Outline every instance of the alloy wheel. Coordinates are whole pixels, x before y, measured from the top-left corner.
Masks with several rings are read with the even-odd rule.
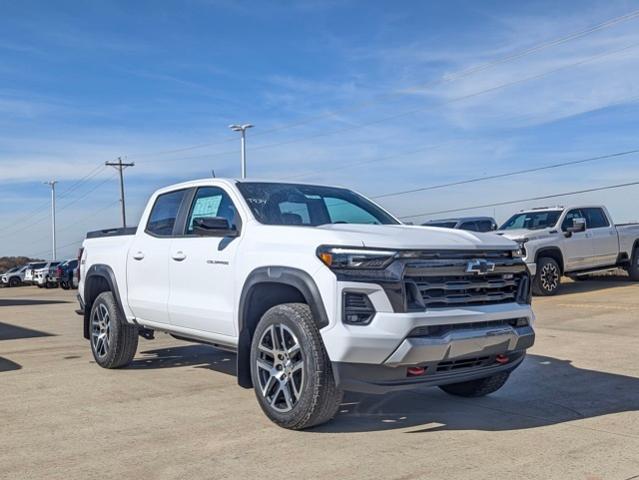
[[[304,360],[298,339],[288,327],[282,324],[272,324],[262,333],[258,346],[258,352],[256,363],[260,392],[270,407],[279,412],[287,412],[293,409],[300,399],[304,385],[305,378],[304,369]]]
[[[100,303],[93,312],[91,321],[92,327],[92,341],[94,349],[98,357],[102,358],[106,356],[108,352],[110,341],[110,335],[111,331],[110,324],[110,317],[108,309],[104,304]]]
[[[560,275],[558,270],[556,266],[551,263],[548,263],[543,266],[541,273],[541,283],[543,287],[546,291],[550,292],[554,290],[558,287]]]

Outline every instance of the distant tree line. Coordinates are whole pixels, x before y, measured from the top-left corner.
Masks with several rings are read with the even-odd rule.
[[[15,267],[17,266],[21,266],[30,262],[44,261],[40,259],[35,259],[23,256],[18,256],[16,257],[0,257],[0,273]]]

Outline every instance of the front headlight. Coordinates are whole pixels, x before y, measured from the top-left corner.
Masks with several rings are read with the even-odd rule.
[[[360,248],[339,247],[325,246],[320,246],[317,250],[317,256],[324,264],[333,269],[382,269],[389,265],[397,255],[397,251]]]
[[[526,256],[526,251],[525,244],[528,240],[529,239],[525,239],[517,241],[518,245],[518,249],[513,251],[513,258],[525,258]]]

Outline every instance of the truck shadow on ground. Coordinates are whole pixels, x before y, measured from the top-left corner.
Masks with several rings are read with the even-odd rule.
[[[56,300],[38,299],[40,300],[32,299],[15,299],[11,298],[9,299],[0,299],[0,307],[21,306],[49,305],[50,304],[59,304],[74,303],[69,301],[63,300]]]
[[[160,349],[146,350],[141,349],[139,354],[127,368],[132,369],[144,369],[167,368],[190,366],[201,368],[206,368],[226,374],[236,376],[236,358],[235,354],[222,351],[206,345],[196,344],[187,344],[183,346],[169,347]]]
[[[581,293],[594,292],[611,288],[624,287],[630,286],[635,284],[627,276],[619,275],[606,276],[586,277],[586,279],[575,281],[563,278],[557,296],[575,294]]]
[[[408,429],[407,433],[421,433],[445,430],[474,430],[497,431],[533,428],[639,409],[639,378],[579,368],[572,365],[571,361],[536,355],[528,355],[525,361],[512,375],[505,387],[489,397],[470,399],[450,396],[435,388],[391,393],[384,395],[370,395],[346,392],[338,416],[331,422],[308,431],[333,433],[366,432],[396,429]],[[182,346],[142,351],[129,368],[135,369],[185,367],[205,368],[230,375],[236,375],[236,356],[205,345],[189,344]],[[627,433],[639,436],[639,431]]]
[[[41,331],[18,326],[1,322],[0,323],[0,341],[5,340],[11,340],[27,338],[35,338],[40,337],[53,336],[53,334]]]
[[[0,357],[0,372],[13,371],[18,370],[22,368],[22,366],[6,358]]]
[[[639,378],[602,372],[574,367],[570,361],[536,355],[528,355],[523,365],[513,373],[507,384],[493,395],[482,398],[461,398],[448,395],[436,388],[394,393],[378,396],[347,393],[338,415],[333,422],[316,428],[314,432],[361,432],[408,428],[407,433],[422,433],[446,430],[473,430],[496,431],[535,428],[622,412],[639,410]],[[639,436],[639,431],[625,433]]]

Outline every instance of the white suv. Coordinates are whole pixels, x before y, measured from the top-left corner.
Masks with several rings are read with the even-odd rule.
[[[326,422],[337,412],[344,389],[375,393],[425,386],[439,386],[450,394],[472,397],[490,394],[502,386],[534,341],[529,275],[515,243],[495,235],[436,228],[404,225],[377,205],[349,189],[285,183],[208,179],[166,187],[153,194],[137,228],[107,230],[88,233],[81,256],[79,295],[85,333],[97,364],[106,368],[124,367],[134,359],[139,335],[152,339],[154,330],[168,332],[176,338],[201,342],[237,353],[238,384],[254,388],[261,408],[274,422],[287,428],[300,429]]]

